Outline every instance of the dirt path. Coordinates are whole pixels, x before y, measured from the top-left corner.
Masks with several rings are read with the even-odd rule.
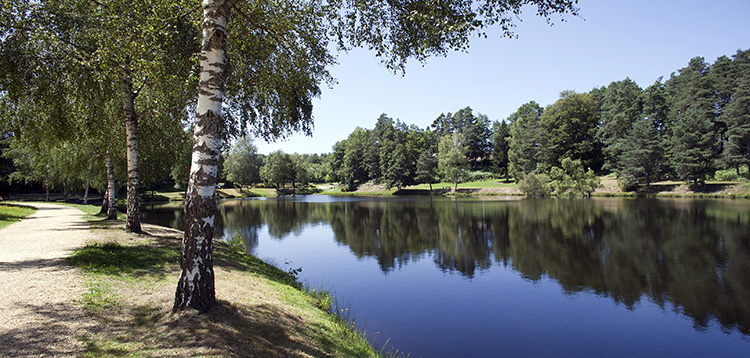
[[[83,218],[83,213],[78,209],[53,204],[31,203],[26,205],[37,207],[38,211],[22,221],[8,226],[0,231],[0,356],[21,357],[63,357],[74,356],[83,349],[82,338],[94,327],[94,321],[87,317],[78,301],[85,289],[79,271],[67,264],[64,258],[93,238],[88,224]]]

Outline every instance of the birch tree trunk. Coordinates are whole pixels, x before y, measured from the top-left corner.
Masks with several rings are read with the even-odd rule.
[[[103,194],[102,202],[101,207],[99,214],[106,214],[108,211],[108,197],[109,191],[107,190],[105,190]]]
[[[109,148],[106,153],[106,160],[107,182],[107,192],[106,196],[107,200],[107,218],[112,220],[117,219],[117,215],[115,203],[115,177],[113,164],[111,158],[111,153]]]
[[[189,308],[205,312],[216,304],[212,255],[212,243],[216,206],[215,195],[223,122],[221,113],[227,60],[225,53],[227,17],[227,4],[225,0],[203,0],[202,5],[203,10],[202,39],[200,58],[200,73],[198,93],[198,100],[190,174],[186,196],[184,233],[180,257],[181,274],[176,291],[173,312]]]
[[[87,181],[86,183],[84,196],[83,201],[83,205],[88,205],[88,199],[90,184],[87,176]]]
[[[127,147],[127,209],[126,230],[137,233],[141,232],[140,217],[140,210],[138,194],[139,178],[138,161],[137,116],[135,112],[135,93],[133,92],[132,77],[129,60],[126,60],[124,65],[123,84],[123,109],[125,120]]]

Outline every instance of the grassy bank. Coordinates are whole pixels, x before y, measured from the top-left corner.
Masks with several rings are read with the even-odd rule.
[[[496,196],[524,196],[522,192],[514,181],[507,182],[501,179],[488,179],[459,183],[455,192],[453,183],[442,182],[433,184],[431,190],[429,184],[423,184],[405,187],[399,190],[372,183],[365,183],[358,185],[356,191],[346,191],[346,186],[333,184],[321,184],[298,194],[320,194],[338,196],[457,196],[475,197]],[[613,175],[600,177],[602,185],[594,192],[592,196],[605,197],[639,197],[684,198],[741,198],[750,199],[750,182],[746,181],[731,182],[727,181],[708,181],[703,187],[693,188],[683,182],[667,181],[652,183],[649,189],[642,184],[637,191],[624,192],[620,189],[618,181]],[[241,191],[235,188],[217,189],[218,198],[273,197],[278,196],[275,190],[270,188],[247,188]],[[168,198],[172,201],[184,199],[181,193],[158,193],[157,198]]]
[[[36,209],[26,206],[14,204],[4,203],[0,203],[0,229],[9,225],[15,222],[21,221],[24,218],[34,213]]]
[[[88,218],[98,239],[75,253],[69,261],[83,269],[88,292],[81,299],[84,306],[96,319],[100,327],[93,337],[87,339],[85,357],[157,357],[169,355],[188,357],[204,356],[231,357],[381,357],[347,321],[327,313],[332,301],[328,295],[303,290],[292,273],[282,271],[240,250],[238,244],[229,245],[215,240],[214,264],[218,305],[205,315],[193,311],[170,314],[179,272],[178,261],[181,232],[163,227],[144,225],[145,234],[139,235],[124,232],[124,223],[103,221],[94,214],[99,210],[81,207],[89,213]]]
[[[638,191],[624,192],[620,189],[616,177],[601,177],[601,186],[594,192],[592,196],[607,197],[632,197],[691,198],[750,198],[750,182],[733,182],[709,181],[704,186],[697,188],[691,188],[687,183],[668,181],[653,183],[649,189],[642,185]],[[456,192],[452,183],[437,183],[432,185],[432,190],[425,184],[410,186],[398,191],[394,188],[386,189],[384,185],[364,184],[359,186],[356,191],[343,191],[342,186],[329,186],[321,194],[348,196],[375,196],[408,195],[459,196],[523,196],[523,193],[515,182],[506,182],[502,180],[487,180],[459,183]]]

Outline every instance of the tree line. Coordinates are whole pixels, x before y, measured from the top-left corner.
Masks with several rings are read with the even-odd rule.
[[[499,177],[521,180],[532,174],[550,182],[557,181],[556,190],[567,189],[571,184],[561,183],[566,177],[583,176],[590,171],[600,175],[615,172],[624,190],[633,190],[639,183],[648,186],[654,181],[670,178],[701,185],[719,169],[733,169],[733,180],[746,175],[750,157],[750,50],[739,50],[731,57],[721,56],[712,65],[699,56],[664,81],[661,77],[644,90],[629,78],[583,93],[563,91],[556,102],[544,108],[534,101],[523,104],[505,120],[492,121],[484,114],[474,114],[470,107],[439,115],[429,127],[421,129],[381,114],[372,129],[356,128],[350,135],[333,146],[326,180],[347,183],[352,190],[357,184],[372,181],[399,188],[409,185],[442,181],[457,183],[470,177],[470,171],[492,172]]]
[[[264,168],[265,158],[241,141],[226,154],[225,179],[243,185],[263,182],[275,186],[311,182],[341,182],[349,190],[355,190],[360,183],[372,182],[399,189],[410,185],[443,182],[457,183],[490,173],[496,177],[517,180],[523,191],[530,195],[565,194],[591,194],[599,184],[596,175],[616,174],[623,190],[631,191],[642,185],[649,187],[652,182],[667,179],[683,180],[699,187],[723,168],[721,179],[736,180],[748,176],[747,168],[750,161],[750,50],[739,50],[732,57],[722,56],[711,65],[698,56],[665,80],[660,78],[644,89],[628,78],[582,93],[563,91],[556,102],[544,108],[534,101],[523,104],[506,119],[491,121],[486,115],[474,113],[470,107],[441,114],[425,129],[381,114],[372,129],[358,127],[346,138],[335,143],[331,153],[321,155],[272,153],[267,159],[276,162],[281,159],[289,164]],[[246,172],[230,164],[241,160],[257,163]],[[243,156],[256,159],[238,159]]]

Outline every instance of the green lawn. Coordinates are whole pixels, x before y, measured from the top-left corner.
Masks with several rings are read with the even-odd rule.
[[[0,203],[0,228],[2,228],[16,222],[20,221],[24,218],[34,213],[36,209],[29,207],[21,205],[14,204]]]

